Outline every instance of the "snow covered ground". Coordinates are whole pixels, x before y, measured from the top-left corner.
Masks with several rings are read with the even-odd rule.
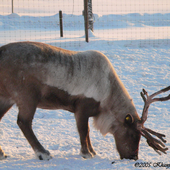
[[[84,42],[83,17],[80,15],[64,14],[64,38],[59,37],[58,15],[36,17],[34,16],[23,16],[15,13],[8,15],[0,14],[0,46],[13,41],[38,41],[48,43],[52,45],[59,46],[71,50],[82,51],[91,49],[101,51],[109,58],[121,79],[134,101],[140,116],[143,108],[143,102],[140,96],[141,89],[145,88],[150,94],[163,88],[170,85],[170,13],[160,13],[144,14],[136,13],[101,15],[95,15],[94,34],[90,33],[90,43]],[[52,111],[37,109],[33,123],[33,128],[38,138],[45,148],[49,150],[54,157],[49,161],[41,161],[36,159],[33,151],[20,130],[16,123],[18,110],[15,105],[3,118],[0,124],[0,144],[5,152],[9,157],[5,160],[0,160],[0,169],[11,170],[16,170],[20,169],[25,170],[62,170],[99,169],[103,170],[108,169],[144,169],[146,168],[135,167],[135,163],[149,163],[151,167],[145,169],[158,169],[158,161],[170,166],[170,151],[167,151],[167,154],[159,156],[154,150],[147,145],[146,140],[142,137],[140,143],[139,160],[135,161],[131,160],[120,160],[118,153],[115,146],[115,142],[112,135],[108,134],[105,138],[93,128],[93,120],[90,118],[90,125],[91,129],[90,134],[92,143],[98,155],[91,160],[85,160],[79,156],[80,143],[73,114],[65,111],[59,110]],[[166,134],[167,143],[166,146],[170,148],[170,106],[170,101],[162,102],[152,104],[149,110],[149,115],[145,125],[147,127],[162,133]]]

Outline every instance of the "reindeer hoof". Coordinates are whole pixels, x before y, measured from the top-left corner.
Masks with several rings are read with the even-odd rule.
[[[0,160],[3,160],[7,158],[9,156],[5,155],[4,156],[0,156]]]
[[[52,159],[52,156],[51,156],[49,151],[44,152],[46,153],[36,152],[37,159],[38,158],[40,160],[48,160]]]
[[[0,160],[6,159],[8,156],[6,155],[2,155],[4,156],[0,156]]]
[[[80,152],[80,155],[85,159],[90,159],[94,156],[92,154],[88,152],[89,153],[84,153]]]
[[[0,160],[6,159],[7,157],[7,156],[1,148],[0,146]]]
[[[91,151],[92,155],[95,156],[96,154],[96,152],[95,151]]]

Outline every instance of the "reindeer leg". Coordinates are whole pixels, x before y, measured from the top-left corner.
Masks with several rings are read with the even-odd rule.
[[[8,100],[4,98],[0,97],[0,121],[5,114],[6,112],[7,114],[7,111],[11,108],[13,104]],[[1,148],[0,146],[0,160],[7,158],[7,156]]]
[[[95,156],[96,154],[96,153],[92,146],[90,139],[89,133],[88,132],[87,139],[89,151],[93,154],[91,155]],[[89,126],[88,128],[90,129]],[[90,130],[89,131],[90,133]]]
[[[93,156],[90,151],[90,149],[93,153],[95,151],[92,148],[89,136],[89,130],[88,121],[88,117],[87,117],[83,114],[79,112],[75,114],[76,121],[79,134],[80,138],[81,146],[80,154],[83,158],[87,159],[88,158],[92,158]]]
[[[24,135],[30,144],[34,151],[37,157],[41,160],[48,160],[52,158],[50,155],[49,151],[45,150],[43,146],[40,143],[36,137],[32,129],[32,122],[33,118],[36,108],[35,104],[29,105],[27,102],[27,105],[25,104],[20,105],[19,110],[18,118],[17,123]]]

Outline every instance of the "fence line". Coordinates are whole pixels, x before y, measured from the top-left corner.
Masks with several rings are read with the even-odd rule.
[[[0,6],[0,45],[15,41],[39,41],[53,44],[61,47],[80,46],[85,39],[84,24],[84,18],[83,14],[84,7],[83,0],[33,0],[3,0]],[[162,0],[156,2],[153,0],[145,0],[141,1],[125,0],[116,1],[112,0],[87,0],[92,2],[92,9],[93,13],[89,17],[93,24],[92,28],[93,32],[89,32],[89,41],[103,40],[110,41],[118,41],[125,40],[129,41],[138,40],[144,41],[146,39],[147,41],[156,39],[161,42],[161,38],[168,42],[169,42],[170,36],[170,1]],[[63,37],[60,37],[60,25],[59,12],[61,9],[63,13]],[[14,7],[12,10],[15,13],[11,14],[11,4],[13,3]]]

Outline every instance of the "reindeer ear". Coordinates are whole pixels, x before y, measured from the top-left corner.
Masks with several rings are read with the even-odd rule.
[[[125,123],[129,124],[129,125],[133,123],[134,121],[134,119],[132,115],[131,114],[127,114],[125,118]]]

